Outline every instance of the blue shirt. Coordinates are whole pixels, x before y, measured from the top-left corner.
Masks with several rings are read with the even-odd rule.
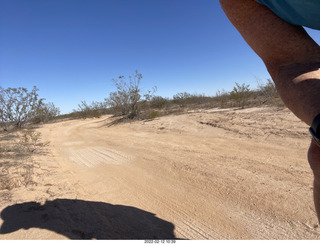
[[[274,13],[287,22],[292,23],[290,24],[308,27],[314,29],[320,30],[320,0],[255,0],[258,2],[266,6],[271,9]]]

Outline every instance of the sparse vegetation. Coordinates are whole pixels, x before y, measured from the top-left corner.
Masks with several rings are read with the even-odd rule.
[[[223,108],[227,105],[228,100],[230,100],[230,96],[229,93],[222,89],[222,91],[218,90],[216,93],[216,97],[219,103],[219,105],[222,109]]]
[[[159,96],[155,96],[157,89],[155,86],[151,91],[143,92],[141,86],[142,74],[135,70],[135,73],[127,77],[121,76],[112,80],[117,90],[109,93],[109,97],[102,102],[93,102],[89,105],[86,101],[82,101],[72,113],[64,115],[59,115],[60,111],[51,103],[43,103],[43,99],[38,99],[37,88],[35,87],[30,93],[24,88],[9,88],[6,90],[1,87],[0,98],[0,123],[2,128],[6,130],[11,126],[21,127],[26,121],[34,123],[46,122],[56,118],[62,119],[67,118],[87,118],[94,117],[98,118],[105,114],[112,114],[116,116],[120,116],[119,121],[127,121],[133,119],[152,119],[156,117],[174,113],[182,113],[189,110],[200,109],[239,107],[241,108],[254,106],[267,105],[284,106],[271,79],[268,79],[266,84],[257,79],[258,85],[257,90],[250,90],[249,85],[236,83],[232,91],[218,90],[215,96],[207,96],[204,94],[193,94],[186,92],[180,92],[174,95],[172,99]],[[30,109],[20,109],[23,116],[19,116],[12,112],[14,104],[23,104],[23,102],[30,101],[30,105],[26,106]],[[12,113],[16,115],[17,119],[13,119]],[[12,96],[12,100],[7,98]],[[14,105],[19,107],[21,105]]]
[[[128,82],[124,76],[119,76],[118,79],[113,79],[113,81],[117,90],[115,92],[111,92],[109,96],[105,101],[112,110],[115,115],[124,115],[131,119],[138,117],[143,107],[146,107],[146,104],[150,102],[156,90],[155,86],[152,91],[148,91],[147,93],[143,94],[141,90],[141,79],[144,77],[137,70],[133,76],[129,76]]]
[[[232,99],[236,102],[239,107],[244,108],[244,107],[246,104],[251,95],[249,87],[251,85],[247,85],[244,83],[241,85],[236,82],[234,87],[232,91],[230,93],[230,98]]]
[[[41,142],[41,133],[30,130],[26,130],[20,134],[19,140],[17,142],[19,150],[26,153],[34,153],[40,151],[46,144]]]
[[[3,130],[0,130],[0,190],[5,190],[0,192],[0,198],[10,200],[11,195],[10,190],[18,187],[36,184],[33,179],[34,169],[37,163],[33,161],[31,156],[36,153],[42,153],[47,143],[41,142],[41,133],[31,130],[32,124],[43,122],[47,122],[59,115],[60,111],[53,103],[44,103],[44,99],[39,97],[37,88],[35,87],[30,91],[24,87],[14,88],[9,88],[5,89],[0,86],[0,128]]]
[[[236,81],[233,90],[229,92],[222,89],[217,91],[215,96],[206,96],[203,94],[193,94],[185,92],[180,92],[174,95],[172,99],[166,98],[159,96],[154,96],[155,90],[144,95],[141,94],[140,81],[142,79],[142,75],[137,70],[134,76],[129,76],[129,82],[127,83],[124,76],[121,76],[117,79],[113,80],[118,91],[112,92],[106,102],[111,112],[112,113],[117,116],[124,116],[130,119],[134,118],[143,119],[148,119],[157,117],[172,113],[179,113],[187,111],[191,109],[206,109],[216,107],[224,108],[231,107],[238,107],[243,108],[249,106],[270,105],[283,106],[272,81],[269,78],[266,84],[259,83],[257,90],[250,90],[250,86],[244,83],[240,85]],[[125,121],[127,120],[121,117],[121,121]]]
[[[28,92],[28,89],[22,87],[16,88],[10,88],[5,89],[0,86],[0,124],[1,128],[7,131],[11,127],[15,128],[19,128],[23,127],[26,123],[30,123],[32,122],[37,123],[42,122],[46,122],[60,114],[58,109],[51,103],[46,104],[42,102],[46,99],[42,98],[40,100],[38,93],[38,89],[34,86],[32,90]]]
[[[157,111],[151,111],[149,114],[149,118],[152,119],[153,119],[159,116],[159,112]]]
[[[29,129],[19,130],[20,131],[2,132],[0,134],[0,190],[5,190],[9,191],[15,188],[23,186],[36,185],[33,178],[34,172],[34,168],[36,167],[37,163],[33,161],[31,156],[36,153],[43,153],[45,147],[49,144],[41,141],[41,134]],[[1,196],[6,196],[7,199],[10,199],[10,192],[1,192]]]
[[[31,120],[35,123],[45,123],[54,119],[58,116],[60,115],[60,109],[56,107],[53,103],[44,103],[39,106],[35,112],[34,118]]]
[[[85,101],[81,101],[81,104],[78,105],[78,109],[73,111],[74,116],[76,117],[85,118],[83,119],[95,117],[96,118],[100,118],[103,113],[105,112],[106,108],[106,104],[102,102],[92,102],[91,105],[87,104],[87,102]]]
[[[156,96],[152,97],[152,98],[150,102],[150,107],[153,108],[160,109],[164,109],[169,105],[170,101],[169,100],[171,99],[167,98],[164,98],[160,96]]]
[[[0,86],[0,95],[1,125],[6,131],[11,124],[15,127],[20,128],[27,122],[31,120],[34,116],[36,111],[41,107],[43,99],[38,99],[38,95],[37,92],[38,90],[35,86],[30,93],[26,88],[18,87],[20,88],[9,88],[5,89]]]
[[[173,96],[173,98],[172,102],[181,106],[182,107],[184,107],[191,104],[200,104],[205,103],[207,99],[206,98],[204,94],[192,94],[185,92],[180,92]]]
[[[276,89],[275,85],[271,79],[267,79],[267,83],[266,84],[262,83],[258,78],[257,80],[258,88],[258,92],[257,97],[261,103],[261,104],[265,104],[268,103],[274,105],[283,105],[279,95]]]

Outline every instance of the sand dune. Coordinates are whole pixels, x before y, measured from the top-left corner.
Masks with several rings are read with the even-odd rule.
[[[50,142],[46,154],[36,155],[33,160],[39,165],[34,172],[34,185],[12,189],[12,199],[1,201],[0,239],[147,239],[151,238],[174,239],[320,239],[320,234],[312,199],[312,173],[306,159],[306,153],[310,139],[306,126],[287,110],[265,107],[240,110],[221,110],[195,111],[181,115],[172,115],[151,120],[108,126],[113,119],[108,116],[96,119],[66,121],[44,125],[38,129],[42,134],[44,139]]]

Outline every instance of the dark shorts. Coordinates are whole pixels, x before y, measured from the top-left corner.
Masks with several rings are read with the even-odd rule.
[[[294,25],[304,26],[315,29],[320,30],[320,0],[255,0],[258,2],[266,6],[271,9],[274,13],[284,20]]]

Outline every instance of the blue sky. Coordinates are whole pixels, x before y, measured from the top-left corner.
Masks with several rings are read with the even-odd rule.
[[[263,81],[270,77],[262,62],[243,40],[240,35],[227,19],[220,7],[218,0],[0,0],[0,87],[25,87],[31,89],[34,85],[38,87],[40,96],[59,107],[62,113],[71,112],[82,101],[102,101],[111,92],[115,90],[111,79],[122,75],[130,75],[136,70],[143,74],[142,85],[143,89],[148,90],[154,86],[158,87],[157,95],[171,97],[178,92],[203,93],[214,96],[217,90],[231,90],[235,82],[250,84],[251,88],[256,88],[256,76]],[[319,34],[313,30],[309,32],[319,42]]]

